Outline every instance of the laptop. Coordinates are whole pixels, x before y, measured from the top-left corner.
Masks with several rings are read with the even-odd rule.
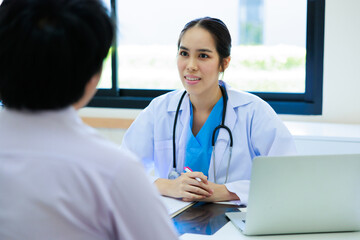
[[[246,212],[230,212],[225,214],[236,227],[246,235],[292,234],[297,233],[308,233],[354,231],[360,231],[360,154],[350,154],[347,155],[288,156],[272,157],[258,157],[253,160],[249,197]]]

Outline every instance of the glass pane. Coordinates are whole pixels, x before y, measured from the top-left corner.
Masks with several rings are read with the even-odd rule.
[[[111,56],[112,48],[110,48],[109,52],[103,63],[102,75],[101,76],[99,83],[97,87],[99,88],[106,89],[110,89],[112,86],[112,72],[111,65],[112,61],[111,60]]]
[[[111,59],[111,54],[112,48],[111,48],[108,55],[105,60],[104,60],[102,73],[100,81],[98,85],[98,88],[102,88],[104,89],[108,88],[108,89],[112,87],[112,78]],[[111,6],[110,0],[101,0],[104,4],[108,10],[110,16],[110,12]]]
[[[117,13],[119,33],[118,42],[118,81],[121,88],[151,88],[173,89],[182,87],[177,70],[176,61],[178,36],[184,25],[190,20],[205,16],[220,18],[227,25],[232,36],[232,58],[230,66],[225,72],[223,79],[236,88],[248,91],[283,92],[290,92],[303,93],[305,89],[306,24],[306,0],[227,0],[225,5],[216,0],[183,0],[177,3],[165,0],[141,1],[131,1],[119,0]]]

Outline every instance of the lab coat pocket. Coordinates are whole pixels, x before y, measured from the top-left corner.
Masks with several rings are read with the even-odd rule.
[[[157,168],[159,171],[160,175],[166,175],[172,164],[172,154],[173,154],[172,150],[173,150],[172,144],[172,140],[161,140],[159,141],[154,141],[154,156],[155,164]]]

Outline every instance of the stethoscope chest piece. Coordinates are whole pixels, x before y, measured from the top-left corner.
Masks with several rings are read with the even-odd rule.
[[[172,180],[177,178],[181,175],[173,168],[170,172],[168,176],[169,177],[167,178]]]

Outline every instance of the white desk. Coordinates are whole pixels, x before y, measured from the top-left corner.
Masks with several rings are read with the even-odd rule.
[[[353,154],[360,153],[360,124],[341,124],[327,123],[305,122],[284,122],[291,133],[293,135],[298,152],[301,155],[335,154]]]
[[[285,122],[286,125],[294,137],[300,155],[334,154],[360,153],[360,125],[321,123]],[[216,240],[360,240],[360,232],[327,233],[309,234],[276,235],[262,236],[245,236],[230,222],[225,225],[213,235],[209,235],[191,234],[187,233],[180,236],[180,240],[207,240],[211,239]]]
[[[231,222],[229,222],[225,225],[213,235],[186,234],[184,234],[179,238],[182,240],[210,240],[208,239],[217,240],[360,240],[360,232],[329,233],[307,234],[278,235],[262,236],[245,236],[239,231],[234,226]]]
[[[210,240],[208,239],[217,240],[360,240],[360,231],[356,232],[351,232],[319,233],[297,234],[272,235],[262,236],[247,236],[243,234],[229,221],[217,231],[212,235],[195,234],[191,233],[186,233],[180,236],[180,240]],[[216,214],[209,214],[216,218],[223,214],[224,210],[217,208],[212,208],[211,205],[206,205],[210,207],[205,209]],[[230,205],[230,209],[234,207],[234,205]],[[189,231],[191,231],[195,228],[191,227]],[[221,206],[225,206],[223,202]],[[228,212],[229,208],[225,210]],[[212,227],[216,228],[214,224]],[[196,219],[201,219],[200,217]],[[194,205],[193,207],[198,205]],[[200,222],[200,226],[202,225]],[[189,224],[189,222],[186,223]],[[181,230],[184,231],[184,229]]]

